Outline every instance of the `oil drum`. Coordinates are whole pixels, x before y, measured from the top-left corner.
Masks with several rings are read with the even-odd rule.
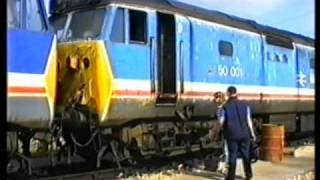
[[[262,127],[262,137],[261,154],[261,158],[268,161],[277,162],[282,161],[284,154],[284,127],[283,125],[267,124],[263,124]]]

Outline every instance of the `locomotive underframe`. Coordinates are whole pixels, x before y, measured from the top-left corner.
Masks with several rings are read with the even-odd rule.
[[[78,108],[72,109],[58,117],[56,119],[49,131],[44,131],[19,127],[14,127],[8,132],[7,136],[8,167],[9,171],[17,171],[24,167],[23,162],[28,162],[26,167],[30,175],[32,172],[32,160],[41,157],[46,157],[49,165],[53,166],[60,161],[65,161],[65,163],[71,163],[71,156],[75,155],[79,155],[87,161],[98,167],[100,166],[104,156],[111,153],[114,158],[110,160],[115,162],[121,167],[120,162],[126,160],[132,163],[137,161],[141,158],[153,156],[170,156],[187,152],[208,148],[218,149],[222,147],[221,137],[217,128],[217,121],[213,120],[184,121],[178,118],[174,121],[157,119],[153,121],[137,120],[135,125],[129,124],[122,127],[99,127],[97,121],[99,119],[86,109],[82,107]]]
[[[99,127],[96,115],[85,108],[80,106],[67,112],[56,118],[55,122],[49,132],[37,129],[28,129],[17,126],[11,126],[10,130],[7,134],[7,143],[8,161],[7,172],[26,170],[30,175],[36,166],[31,163],[36,162],[39,157],[46,159],[46,166],[54,166],[60,164],[68,164],[72,163],[72,157],[79,155],[92,166],[100,167],[103,161],[117,163],[120,168],[123,161],[135,163],[143,158],[149,158],[155,156],[167,157],[188,152],[206,149],[221,150],[223,147],[223,137],[217,126],[218,122],[213,118],[207,119],[192,117],[186,112],[176,112],[177,117],[160,119],[138,119],[122,126],[109,126]],[[297,132],[283,122],[288,118],[296,118],[296,121],[289,121],[296,123],[295,126],[299,128],[301,133],[312,132],[312,129],[306,129],[305,123],[312,123],[313,114],[307,114],[267,115],[255,115],[254,120],[254,127],[259,140],[261,124],[267,122],[285,124],[290,136]],[[220,159],[224,153],[219,153]],[[302,132],[301,130],[302,125],[304,127]]]

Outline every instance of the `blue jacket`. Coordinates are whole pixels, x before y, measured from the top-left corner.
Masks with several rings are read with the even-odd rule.
[[[248,123],[248,120],[251,120],[250,110],[248,106],[243,102],[235,98],[232,98],[223,106],[221,115],[224,116],[223,128],[224,130],[224,135],[227,140],[236,140],[234,141],[245,139],[250,139],[251,135],[250,130]]]

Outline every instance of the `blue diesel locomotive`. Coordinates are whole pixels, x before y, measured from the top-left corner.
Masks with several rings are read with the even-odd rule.
[[[76,104],[80,104],[97,114],[99,127],[114,135],[144,155],[165,152],[169,154],[178,149],[197,149],[217,145],[215,141],[201,141],[215,128],[215,122],[212,117],[218,105],[213,102],[213,92],[224,91],[230,85],[237,86],[240,98],[246,100],[251,106],[256,119],[263,119],[264,122],[284,124],[287,132],[312,132],[314,119],[314,41],[309,38],[289,32],[257,24],[257,23],[217,12],[194,7],[180,2],[155,0],[149,1],[102,0],[100,1],[82,2],[68,1],[57,5],[53,17],[53,21],[61,35],[58,45],[59,83],[61,87],[61,98],[58,105],[62,112]],[[77,69],[78,74],[71,77],[69,72]],[[72,68],[77,64],[87,64],[81,68]],[[81,109],[76,112],[82,114]]]
[[[117,160],[153,155],[169,155],[178,152],[196,151],[207,148],[222,148],[221,139],[217,139],[216,122],[214,115],[218,104],[214,102],[213,93],[220,91],[224,92],[229,85],[238,87],[239,97],[251,105],[256,121],[262,118],[263,122],[285,124],[287,132],[313,132],[314,112],[314,40],[304,36],[258,24],[253,21],[247,20],[217,12],[199,8],[179,2],[168,0],[106,0],[78,1],[66,0],[56,2],[50,19],[58,36],[57,83],[57,96],[54,108],[56,115],[50,127],[54,133],[55,145],[61,146],[60,151],[76,152],[89,161],[94,160],[99,167],[106,151],[112,152]],[[48,119],[43,118],[38,125],[48,123]]]
[[[54,118],[56,87],[56,67],[57,61],[56,42],[56,38],[48,22],[46,15],[44,4],[42,0],[9,0],[7,3],[7,95],[7,121],[8,125],[7,138],[7,150],[9,159],[15,158],[18,152],[19,146],[22,147],[19,153],[22,154],[30,155],[30,140],[34,135],[36,131],[47,131]],[[12,166],[12,161],[8,161],[8,167],[9,171],[14,170],[17,166]]]

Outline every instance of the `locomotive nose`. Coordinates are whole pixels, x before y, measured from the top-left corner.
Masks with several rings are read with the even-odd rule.
[[[57,105],[60,112],[66,108],[74,104],[80,104],[85,105],[90,109],[98,114],[100,121],[104,121],[107,115],[112,93],[113,76],[110,65],[108,56],[103,41],[93,41],[89,42],[62,43],[58,45],[58,86],[60,87],[58,90],[59,97]]]

